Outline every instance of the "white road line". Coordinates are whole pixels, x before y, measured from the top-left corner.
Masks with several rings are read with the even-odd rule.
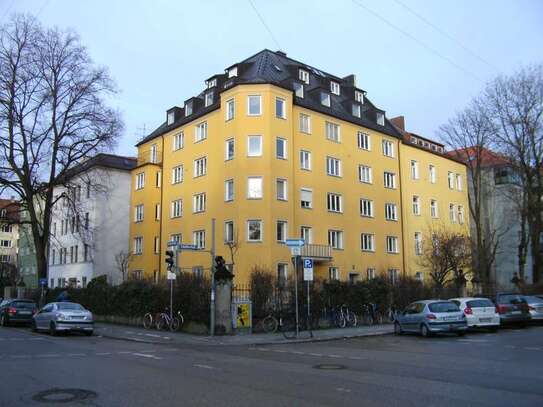
[[[167,352],[176,352],[181,350],[173,348],[169,348],[167,349],[162,349],[162,351]]]
[[[110,355],[113,353],[109,352],[101,352],[99,353],[94,354],[97,356],[103,356]]]
[[[192,366],[200,368],[213,370],[218,369],[212,366],[201,364],[195,364]]]
[[[303,355],[305,354],[304,352],[296,351],[291,351],[290,353],[299,355]]]
[[[515,349],[518,347],[514,345],[506,345],[505,348],[511,349]]]
[[[49,358],[54,357],[60,357],[60,354],[40,354],[42,355],[37,355],[37,357]]]
[[[143,335],[156,338],[162,338],[161,335],[153,334],[152,334],[147,333]]]
[[[13,355],[9,356],[12,358],[19,359],[26,358],[24,359],[28,358],[31,358],[31,355]]]
[[[539,347],[524,347],[525,350],[534,350],[538,351],[543,350]]]
[[[140,353],[154,353],[157,351],[155,350],[142,350],[144,351],[140,351]]]
[[[461,342],[478,343],[484,343],[489,341],[485,339],[459,339],[456,341]]]
[[[154,355],[139,353],[132,353],[132,355],[140,357],[149,358],[157,360],[162,360],[162,358]]]
[[[82,353],[71,353],[66,356],[72,357],[85,356],[87,355],[83,353]]]
[[[322,354],[318,353],[309,353],[309,355],[318,357],[322,357]]]
[[[129,354],[133,352],[128,351],[121,351],[117,353],[120,354]]]
[[[326,355],[327,357],[332,358],[341,358],[341,356],[339,355]]]
[[[286,350],[273,350],[273,352],[280,353],[288,353],[288,351]]]

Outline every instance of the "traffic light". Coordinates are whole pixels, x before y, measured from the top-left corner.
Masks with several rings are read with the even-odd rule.
[[[168,271],[172,271],[174,267],[175,261],[175,252],[172,250],[168,250],[164,253],[166,254],[166,258],[165,261],[167,265],[167,269]]]

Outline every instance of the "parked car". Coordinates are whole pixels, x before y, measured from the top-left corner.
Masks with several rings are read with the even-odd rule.
[[[537,322],[543,322],[543,298],[536,296],[524,296],[524,300],[527,302],[530,315],[532,321]]]
[[[500,316],[494,303],[490,300],[486,298],[470,297],[465,297],[461,298],[454,298],[449,300],[457,304],[466,317],[468,328],[486,328],[494,330],[498,329],[500,325]]]
[[[496,296],[496,308],[500,316],[500,322],[502,326],[508,324],[510,325],[515,324],[523,326],[527,324],[530,320],[530,315],[528,305],[522,295],[514,293],[498,293]]]
[[[93,334],[94,325],[92,313],[79,304],[71,302],[56,302],[45,305],[34,317],[32,327],[33,331],[48,331],[51,335],[55,335],[59,332],[77,331],[82,332],[89,336]]]
[[[462,337],[467,329],[467,320],[464,314],[454,302],[445,300],[425,300],[415,302],[411,304],[401,313],[396,318],[394,326],[395,334],[401,334],[405,332],[412,332],[419,333],[426,338],[436,333],[442,333],[453,332]]]
[[[35,302],[31,300],[17,299],[9,299],[1,302],[0,305],[0,325],[5,327],[13,323],[18,323],[31,324],[33,316],[37,310],[37,306]]]

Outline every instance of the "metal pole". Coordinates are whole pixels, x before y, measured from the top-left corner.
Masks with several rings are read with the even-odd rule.
[[[173,319],[173,279],[170,278],[170,321],[174,320]]]
[[[210,332],[210,336],[214,336],[215,324],[215,289],[216,291],[215,282],[215,269],[214,265],[215,261],[215,218],[212,218],[211,223],[212,221],[211,228],[211,248],[210,252],[211,256],[211,290],[210,313],[210,326],[209,330]]]
[[[299,256],[295,256],[294,258],[295,264],[295,317],[296,333],[296,337],[300,336],[299,335],[299,317],[298,296],[298,287],[297,289],[298,283],[298,262]]]
[[[310,304],[310,282],[311,281],[307,280],[307,324],[309,325],[310,323],[311,319]],[[309,326],[308,325],[308,330],[309,328]]]

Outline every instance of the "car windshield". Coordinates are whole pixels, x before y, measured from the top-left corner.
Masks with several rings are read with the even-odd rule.
[[[15,301],[10,305],[16,308],[25,309],[35,309],[36,307],[36,303],[32,302],[24,301]]]
[[[459,308],[455,303],[451,302],[437,302],[429,305],[429,310],[432,312],[439,313],[460,312]]]
[[[59,310],[84,310],[84,309],[80,304],[74,303],[58,303],[57,306]]]
[[[505,294],[503,295],[499,295],[498,298],[498,302],[504,304],[502,303],[508,304],[508,303],[512,304],[524,302],[523,298],[520,295],[516,294]]]
[[[478,299],[476,300],[471,300],[467,302],[467,306],[471,308],[493,307],[494,307],[494,305],[490,300],[486,299]]]
[[[543,299],[539,297],[535,296],[528,296],[524,297],[525,301],[529,303],[543,303]]]

